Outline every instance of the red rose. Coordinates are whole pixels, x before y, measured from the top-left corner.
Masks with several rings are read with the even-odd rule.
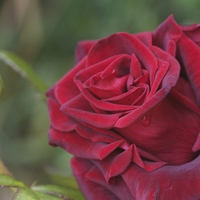
[[[51,145],[60,146],[75,156],[71,161],[72,170],[85,197],[90,200],[115,199],[159,200],[182,199],[198,200],[200,196],[200,159],[199,155],[200,145],[200,54],[200,25],[186,26],[179,26],[174,20],[172,16],[165,20],[155,31],[136,34],[118,33],[101,40],[80,42],[76,50],[76,59],[77,63],[74,68],[63,77],[47,94],[51,127],[49,133],[49,137]]]

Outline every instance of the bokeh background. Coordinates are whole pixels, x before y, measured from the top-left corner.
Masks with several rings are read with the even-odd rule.
[[[191,24],[200,22],[200,0],[194,0],[109,0],[0,0],[0,49],[5,50],[12,51],[32,65],[35,71],[40,77],[50,87],[64,75],[74,64],[74,50],[78,41],[88,39],[97,39],[105,37],[113,33],[121,31],[126,31],[132,33],[142,31],[150,31],[154,29],[172,13],[179,24]],[[69,164],[70,155],[60,148],[54,148],[48,145],[48,141],[47,134],[49,126],[49,121],[45,102],[41,101],[38,97],[37,92],[23,79],[16,73],[1,62],[0,63],[0,74],[4,82],[4,90],[3,94],[0,98],[0,157],[11,172],[16,178],[30,185],[36,181],[40,184],[50,183],[49,176],[47,175],[49,171],[65,175],[71,175]],[[6,198],[2,194],[3,190],[0,188],[0,199]]]

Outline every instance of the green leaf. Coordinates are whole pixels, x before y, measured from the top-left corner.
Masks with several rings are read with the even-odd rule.
[[[2,94],[4,86],[3,81],[0,75],[0,97]]]
[[[83,195],[80,190],[68,187],[53,185],[40,185],[38,186],[33,186],[32,189],[36,191],[38,191],[49,194],[52,194],[56,196],[61,197],[65,199],[66,198],[70,198],[72,200],[85,200],[84,196]]]
[[[13,53],[12,52],[4,51],[0,51],[0,60],[1,60],[7,65],[12,68],[12,69],[18,73],[24,78],[30,81],[30,82],[35,88],[42,96],[44,99],[45,95],[45,91],[46,92],[48,88],[45,83],[41,80],[33,70],[30,65]]]
[[[28,188],[19,188],[15,194],[13,199],[16,200],[42,200],[39,196],[30,189]]]
[[[72,200],[68,198],[65,198],[54,196],[50,194],[42,193],[44,192],[35,191],[35,193],[39,196],[40,200]]]
[[[49,174],[50,177],[53,182],[57,184],[61,185],[65,187],[71,187],[69,188],[79,189],[78,185],[75,178],[73,177],[67,177],[54,174]]]
[[[3,187],[22,187],[22,188],[27,186],[23,185],[25,184],[21,182],[16,180],[9,175],[5,174],[0,174],[0,186]]]
[[[16,180],[9,175],[5,174],[0,174],[0,186],[3,187],[27,187],[24,185],[25,184],[21,182]]]
[[[36,191],[36,192],[27,187],[25,188],[19,188],[15,194],[13,199],[16,200],[62,200],[62,198],[50,195],[51,194],[47,194],[40,192]]]

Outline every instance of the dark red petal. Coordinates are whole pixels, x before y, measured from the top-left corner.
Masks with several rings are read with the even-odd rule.
[[[66,74],[63,78],[58,81],[54,87],[55,87],[55,96],[57,100],[61,105],[77,95],[81,93],[80,92],[78,88],[74,82],[73,80],[75,75],[81,70],[84,68],[85,68],[86,58],[80,62]]]
[[[105,101],[110,102],[121,105],[132,105],[132,106],[126,108],[128,108],[132,110],[135,109],[137,109],[138,105],[141,105],[148,95],[149,93],[149,89],[148,85],[144,84],[140,84],[139,86],[135,87],[133,86],[129,91],[117,96],[102,100]],[[118,110],[117,107],[118,107],[116,104],[116,111]],[[124,106],[124,110],[126,107]]]
[[[195,142],[192,148],[192,151],[195,152],[199,151],[200,149],[200,133],[199,133]]]
[[[143,75],[142,70],[141,64],[140,63],[135,54],[132,54],[131,59],[130,71],[130,75],[135,79],[136,79],[142,76]]]
[[[145,155],[143,150],[142,154],[141,155],[141,150],[137,148],[135,144],[133,146],[133,153],[132,162],[136,163],[139,166],[149,172],[161,167],[162,166],[167,164],[167,163],[162,161],[158,161],[158,159],[156,158],[157,161],[155,162],[148,161],[142,160],[141,156],[142,157],[144,158],[142,159],[146,159],[148,160],[149,158],[154,160],[155,158],[154,156],[150,155],[150,153],[147,154],[149,155]],[[140,151],[140,155],[139,153]]]
[[[146,45],[146,46],[151,47],[152,45],[152,32],[140,32],[142,33],[137,33],[133,35],[136,37]]]
[[[189,82],[183,78],[181,77],[179,77],[179,79],[177,83],[172,89],[170,92],[171,95],[175,98],[182,104],[184,105],[195,113],[199,115],[200,115],[200,108],[198,107],[198,103],[196,99],[195,95]]]
[[[119,175],[125,171],[131,163],[132,159],[133,146],[130,146],[128,149],[122,152],[121,153],[117,151],[112,153],[106,157],[101,161],[93,161],[98,168],[102,171],[103,176],[104,176],[107,183],[114,183],[115,180],[114,177]]]
[[[150,97],[144,104],[123,117],[120,118],[115,125],[115,127],[122,128],[127,126],[134,122],[135,120],[145,113],[151,109],[161,101],[165,98],[170,91],[173,86],[175,86],[177,81],[178,81],[180,70],[180,66],[176,59],[174,59],[171,55],[156,47],[152,47],[152,50],[157,57],[162,59],[168,61],[170,65],[167,72],[165,71],[167,70],[160,71],[165,74],[164,78],[162,79],[161,89],[156,92],[155,94],[151,93]],[[161,80],[159,80],[160,70],[157,70],[154,74],[154,80],[158,80],[158,82],[156,81],[154,86],[154,82],[151,83],[152,87],[158,88],[158,84]],[[157,67],[161,67],[163,66],[159,66]]]
[[[120,54],[126,54],[131,55],[133,52],[133,44],[131,44],[130,39],[134,37],[130,34],[126,33],[116,33],[104,39],[98,41],[91,49],[91,50],[88,55],[88,59],[87,66],[90,66],[109,58]]]
[[[60,110],[60,105],[53,99],[48,97],[47,102],[49,114],[51,125],[53,128],[57,130],[66,132],[74,130],[75,126],[76,128],[77,123],[72,119],[68,116],[62,112]]]
[[[160,200],[179,199],[196,200],[200,199],[200,183],[199,179],[200,175],[200,156],[191,162],[180,166],[164,166],[160,168],[149,173],[145,171],[136,165],[132,164],[127,171],[122,174],[122,176],[127,186],[131,192],[134,197],[139,200]]]
[[[121,114],[122,113],[112,114],[99,114],[94,111],[87,100],[80,94],[80,95],[68,102],[64,104],[61,108],[62,111],[71,117],[78,121],[89,124],[96,127],[103,128],[111,128],[116,122]]]
[[[196,24],[188,26],[181,26],[182,29],[187,37],[188,37],[193,41],[197,43],[200,43],[200,23],[199,23],[197,24]]]
[[[107,184],[103,175],[101,171],[93,164],[90,161],[82,159],[76,158],[72,158],[71,160],[71,164],[74,175],[78,182],[80,188],[87,200],[119,200],[123,199],[130,200],[135,200],[135,199],[131,194],[129,190],[121,177],[117,177],[114,185]]]
[[[88,61],[87,66],[89,66],[99,62],[113,56],[121,54],[126,54],[130,55],[135,54],[142,65],[146,68],[150,75],[150,83],[151,85],[154,79],[154,75],[157,68],[157,64],[155,56],[153,54],[148,47],[144,44],[137,38],[130,34],[126,33],[116,33],[118,34],[114,34],[107,38],[101,40],[96,43],[91,49],[88,55]]]
[[[106,134],[102,131],[99,128],[99,131],[80,124],[81,125],[77,126],[75,130],[76,130],[78,134],[82,136],[84,138],[92,140],[94,142],[99,142],[112,143],[120,140],[124,140],[123,138],[119,136],[115,133],[110,131],[109,133],[111,134]]]
[[[154,95],[155,95],[155,94],[159,88],[160,87],[161,87],[163,79],[165,78],[165,76],[167,73],[169,69],[169,63],[163,60],[159,59],[158,60],[158,67],[155,77],[154,81],[152,87],[151,85],[150,93],[147,98],[149,99],[150,98]]]
[[[46,97],[49,98],[56,99],[55,94],[55,86],[51,87],[46,93]]]
[[[180,65],[178,61],[172,56],[164,51],[157,47],[152,47],[152,50],[153,52],[156,56],[158,58],[163,60],[163,61],[158,63],[160,64],[159,67],[161,68],[165,66],[166,68],[167,62],[169,63],[169,67],[166,73],[164,69],[164,73],[165,75],[162,80],[162,84],[161,87],[171,88],[176,85],[177,82],[180,74]],[[158,75],[156,74],[158,76],[160,75],[157,71]]]
[[[188,162],[194,159],[198,155],[191,150],[195,142],[200,129],[200,120],[199,115],[190,110],[178,101],[169,95],[165,99],[147,112],[136,121],[130,125],[126,127],[115,129],[127,140],[135,144],[139,148],[154,155],[159,158],[163,161],[173,165],[180,165],[184,163]]]
[[[182,35],[182,31],[178,24],[175,21],[172,15],[170,15],[164,22],[159,25],[153,33],[153,45],[160,47],[173,56],[175,56],[176,52],[176,43],[180,38]]]
[[[178,45],[178,52],[182,61],[184,67],[188,78],[191,85],[196,96],[198,105],[200,106],[200,47],[195,43],[184,35],[183,35],[181,39],[179,40]]]
[[[169,93],[170,89],[171,88],[165,87],[167,88],[162,88],[150,99],[141,106],[140,106],[136,109],[129,113],[119,118],[117,122],[115,123],[114,127],[118,128],[122,128],[126,127],[130,125],[139,118],[151,109],[161,101],[163,100],[165,96]]]
[[[102,99],[109,98],[115,96],[120,95],[126,92],[126,87],[127,77],[128,79],[127,75],[125,76],[120,77],[116,77],[115,74],[110,74],[105,78],[100,80],[99,82],[92,86],[88,87],[88,90],[97,97],[102,100]]]
[[[55,130],[51,128],[49,132],[49,137],[50,143],[61,147],[67,151],[68,152],[74,155],[82,158],[91,159],[96,159],[101,160],[104,158],[120,146],[123,141],[124,140],[119,140],[115,142],[109,144],[104,142],[93,142],[92,140],[84,138],[74,131],[68,132],[62,132]]]
[[[78,42],[75,52],[75,59],[76,63],[77,63],[85,57],[88,53],[90,49],[96,42],[97,41],[91,40],[88,40],[84,41]]]

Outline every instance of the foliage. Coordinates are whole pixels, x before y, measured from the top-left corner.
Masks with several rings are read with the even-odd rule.
[[[84,200],[84,198],[80,191],[79,191],[78,187],[70,187],[54,185],[41,185],[31,186],[30,188],[23,183],[6,174],[0,174],[0,187],[8,187],[15,188],[13,200],[76,200],[74,199]]]

